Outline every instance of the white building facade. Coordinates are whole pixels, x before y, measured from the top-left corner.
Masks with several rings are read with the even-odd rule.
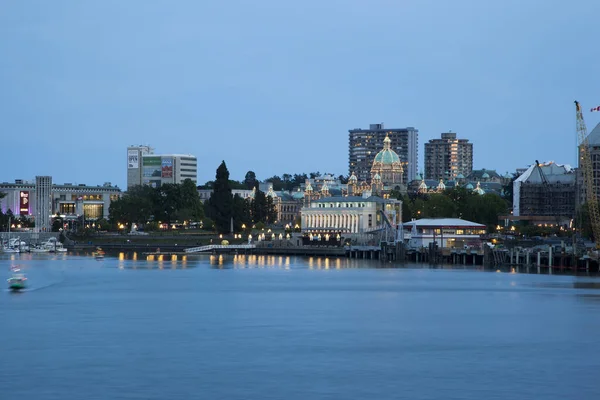
[[[396,231],[401,221],[401,201],[381,198],[376,196],[340,196],[338,197],[327,197],[312,201],[308,206],[302,207],[301,212],[301,229],[304,234],[361,234],[373,232],[390,227]]]
[[[403,223],[403,238],[405,243],[409,249],[414,249],[427,248],[430,243],[435,243],[441,248],[455,248],[459,249],[472,248],[480,248],[482,244],[481,235],[486,234],[486,226],[482,224],[456,218],[434,218],[430,219],[421,219]]]
[[[154,149],[148,146],[131,146],[127,148],[127,188],[138,185],[149,185],[153,187],[157,187],[165,183],[177,184],[181,183],[186,179],[190,179],[197,184],[197,158],[189,154],[154,154]]]

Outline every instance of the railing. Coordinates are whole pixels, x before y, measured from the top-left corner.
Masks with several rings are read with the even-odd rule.
[[[246,244],[242,245],[208,245],[190,248],[186,248],[184,251],[188,253],[197,252],[201,252],[208,251],[216,249],[252,249],[256,248],[256,245],[252,244]]]

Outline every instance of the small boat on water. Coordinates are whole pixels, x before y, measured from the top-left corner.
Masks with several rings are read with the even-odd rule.
[[[27,286],[27,279],[24,273],[22,273],[18,267],[12,267],[12,276],[7,280],[9,289],[13,291],[17,291],[25,289]]]
[[[97,247],[96,251],[92,253],[94,257],[98,260],[100,260],[104,258],[105,252],[99,247]]]

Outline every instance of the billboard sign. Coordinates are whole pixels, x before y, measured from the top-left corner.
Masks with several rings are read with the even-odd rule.
[[[135,169],[139,168],[139,154],[137,150],[128,150],[128,169]]]
[[[170,158],[162,158],[162,166],[161,164],[162,169],[161,170],[162,174],[162,178],[172,178],[173,176],[173,159],[169,157]]]
[[[20,215],[28,215],[29,213],[29,196],[30,192],[28,191],[20,191],[19,207],[19,211]]]
[[[161,157],[151,156],[144,156],[143,159],[143,167],[142,174],[144,178],[161,178]]]

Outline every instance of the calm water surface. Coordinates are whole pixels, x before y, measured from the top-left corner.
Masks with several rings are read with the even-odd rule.
[[[18,264],[29,274],[31,289],[21,294],[0,291],[0,367],[1,399],[387,399],[600,399],[600,278],[499,273],[460,269],[388,268],[362,260],[310,259],[278,257],[247,257],[220,261],[207,257],[183,260],[153,260],[110,257],[102,261],[78,255],[39,256],[23,255],[13,259],[0,255],[0,271],[7,277],[10,265]]]

